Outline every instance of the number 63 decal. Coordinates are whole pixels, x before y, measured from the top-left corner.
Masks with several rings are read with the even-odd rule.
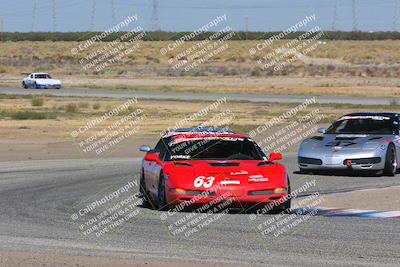
[[[215,177],[211,177],[199,176],[194,181],[194,187],[198,188],[202,186],[205,188],[210,188],[212,186],[213,182],[215,179]]]

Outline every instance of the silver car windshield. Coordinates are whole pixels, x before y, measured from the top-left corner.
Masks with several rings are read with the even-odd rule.
[[[397,134],[398,122],[391,119],[382,119],[360,118],[355,119],[347,119],[339,120],[334,123],[327,129],[326,133],[329,134],[387,134],[391,135],[393,134]]]

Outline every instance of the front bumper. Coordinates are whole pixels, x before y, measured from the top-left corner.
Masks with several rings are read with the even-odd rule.
[[[35,89],[51,89],[51,88],[55,89],[59,89],[61,88],[61,84],[50,84],[44,85],[40,84],[36,84],[35,87]]]
[[[370,155],[366,155],[349,155],[325,156],[320,158],[314,157],[306,157],[298,156],[298,165],[300,169],[319,170],[329,169],[350,170],[380,170],[384,169],[384,159],[382,156]]]
[[[232,204],[230,206],[238,207],[247,206],[254,206],[259,204],[264,205],[278,200],[288,195],[286,188],[286,192],[278,194],[273,192],[274,189],[269,189],[253,191],[238,194],[238,192],[234,189],[227,189],[223,192],[214,192],[214,195],[198,196],[190,195],[186,193],[182,194],[173,193],[169,190],[166,196],[167,203],[171,205],[179,205],[186,204],[189,206],[200,206],[208,204],[218,205],[221,202],[228,201]],[[262,192],[258,194],[254,194],[254,192]]]

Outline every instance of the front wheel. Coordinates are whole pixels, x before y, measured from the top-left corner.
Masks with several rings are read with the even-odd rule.
[[[27,84],[23,81],[22,83],[22,87],[25,89],[29,89],[28,88]]]
[[[157,205],[160,211],[161,210],[166,210],[168,205],[167,206],[166,197],[165,179],[165,178],[162,172],[161,172],[159,180],[158,193],[158,201]]]
[[[141,194],[143,203],[142,206],[146,208],[150,208],[148,207],[152,206],[151,200],[149,196],[149,194],[146,187],[144,175],[144,173],[142,170],[140,181],[140,189],[139,189]]]
[[[395,147],[392,143],[388,146],[385,159],[385,167],[383,171],[384,174],[388,176],[395,176],[395,175],[397,171],[397,166],[396,151]]]
[[[299,170],[301,174],[308,174],[312,172],[308,169],[303,168],[299,167]]]

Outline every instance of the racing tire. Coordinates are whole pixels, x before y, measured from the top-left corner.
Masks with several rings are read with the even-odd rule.
[[[154,207],[154,206],[149,196],[145,182],[144,176],[144,172],[142,170],[140,180],[140,186],[139,190],[141,194],[142,198],[142,206],[145,208],[149,208]]]
[[[396,151],[395,147],[391,142],[388,146],[385,159],[385,167],[383,171],[384,175],[391,176],[395,176],[397,172],[397,166]]]
[[[24,89],[28,89],[28,86],[24,83],[26,82],[22,82],[22,86]]]
[[[37,86],[36,82],[34,82],[33,87],[33,88],[38,89]]]
[[[159,210],[167,210],[168,208],[167,202],[166,201],[166,197],[165,178],[162,172],[160,174],[158,190],[157,201],[157,206]]]
[[[299,170],[301,174],[308,174],[312,172],[308,169],[302,168],[299,167]]]

